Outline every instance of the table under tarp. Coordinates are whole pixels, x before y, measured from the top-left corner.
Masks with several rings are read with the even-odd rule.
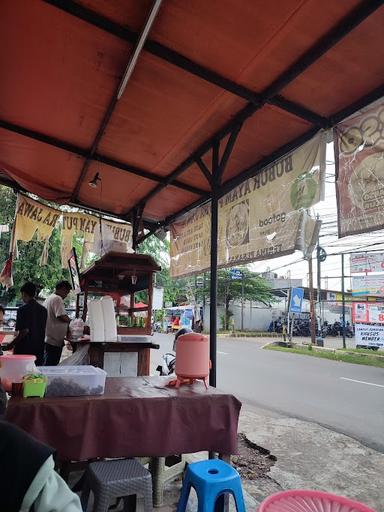
[[[55,448],[61,461],[78,461],[101,457],[121,457],[144,456],[158,457],[177,454],[204,451],[217,452],[224,455],[234,454],[237,450],[237,435],[238,421],[241,404],[234,396],[210,387],[207,391],[203,383],[199,382],[177,389],[165,387],[170,377],[130,377],[126,378],[107,378],[105,394],[100,396],[92,396],[53,398],[34,398],[24,399],[12,396],[7,408],[6,419],[22,428],[39,440],[48,444]]]

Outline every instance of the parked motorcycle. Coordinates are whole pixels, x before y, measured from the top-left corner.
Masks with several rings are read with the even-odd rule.
[[[160,376],[167,376],[173,374],[175,371],[176,355],[175,355],[177,339],[181,335],[193,332],[190,328],[183,328],[176,332],[173,344],[173,352],[169,352],[165,353],[162,357],[162,364],[157,366],[156,371],[158,371]]]

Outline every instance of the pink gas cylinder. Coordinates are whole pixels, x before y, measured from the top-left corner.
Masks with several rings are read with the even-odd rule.
[[[208,380],[210,364],[209,355],[209,343],[207,337],[197,333],[188,333],[178,337],[176,347],[176,362],[175,371],[177,378],[176,387],[179,387],[183,380],[189,379],[191,383],[196,379],[202,379],[207,389],[208,385]]]

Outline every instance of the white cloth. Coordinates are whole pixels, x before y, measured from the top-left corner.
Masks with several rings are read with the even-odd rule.
[[[33,504],[35,512],[82,512],[82,509],[79,497],[69,489],[68,485],[64,481],[54,470],[54,463],[53,458],[51,455],[41,467],[35,477],[25,495],[19,512],[29,512]]]
[[[102,304],[100,300],[92,300],[88,302],[88,312],[90,332],[91,340],[94,341],[104,341],[104,322]]]
[[[47,298],[44,304],[44,306],[47,310],[46,337],[45,342],[51,345],[62,347],[64,344],[64,339],[67,334],[68,327],[68,323],[59,320],[59,317],[67,315],[62,297],[54,293]]]
[[[114,304],[112,297],[108,296],[104,296],[101,300],[103,316],[104,326],[104,337],[105,341],[117,341],[117,329]]]

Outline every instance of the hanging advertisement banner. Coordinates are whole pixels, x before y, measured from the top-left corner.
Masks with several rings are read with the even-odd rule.
[[[355,324],[355,337],[356,345],[361,345],[371,347],[384,347],[384,325],[373,325]]]
[[[233,266],[259,260],[274,258],[292,253],[297,249],[310,251],[319,228],[319,224],[303,211],[321,200],[323,192],[325,164],[325,138],[322,132],[301,147],[272,164],[225,195],[219,201],[218,252],[218,267]],[[210,265],[210,202],[185,216],[183,220],[171,225],[171,276],[177,277],[208,269]]]
[[[14,229],[15,231],[14,236],[15,242],[19,241],[31,241],[36,235],[36,239],[40,241],[45,241],[49,239],[61,215],[61,212],[47,206],[19,193],[16,208],[15,226]]]
[[[384,253],[356,253],[350,255],[350,273],[367,273],[371,272],[373,273],[384,272]]]
[[[377,323],[384,324],[384,304],[372,304],[365,302],[360,302],[358,303],[353,303],[352,318],[354,323]]]
[[[132,228],[130,224],[119,222],[110,221],[103,219],[100,226],[100,219],[95,216],[83,213],[76,213],[64,212],[63,217],[62,236],[61,255],[63,268],[66,267],[73,245],[73,238],[75,234],[81,236],[84,240],[84,249],[85,253],[91,252],[100,253],[100,248],[108,249],[111,245],[111,242],[116,242],[126,244],[127,249],[130,249],[132,245]],[[98,247],[94,248],[95,242],[97,238]]]
[[[336,183],[338,214],[338,225],[339,237],[382,229],[384,224],[384,102],[381,103],[361,113],[356,114],[340,124],[334,130],[334,137],[336,176]]]
[[[210,265],[210,233],[211,211],[210,202],[190,212],[190,213],[180,221],[173,223],[170,227],[170,272],[172,277],[176,277],[186,275],[204,270],[209,269]]]
[[[17,200],[13,230],[13,243],[10,251],[17,257],[16,245],[18,241],[28,242],[34,239],[45,242],[41,262],[43,264],[47,263],[49,240],[55,227],[62,222],[61,237],[61,252],[63,269],[67,267],[73,245],[73,236],[76,234],[84,238],[86,252],[94,249],[95,233],[100,237],[100,219],[95,216],[79,212],[63,212],[47,206],[20,193]],[[101,223],[102,233],[102,244],[107,250],[113,242],[126,244],[128,251],[132,245],[132,228],[130,224],[103,219]]]
[[[356,276],[352,277],[352,296],[365,296],[384,297],[384,275],[377,275],[373,276],[369,275],[367,276]]]
[[[49,240],[56,225],[61,216],[61,212],[36,201],[22,194],[18,194],[13,231],[13,241],[11,249],[12,254],[17,258],[17,241],[29,242],[33,239],[44,242],[43,250],[40,261],[41,266],[47,264],[48,258],[48,254]]]

